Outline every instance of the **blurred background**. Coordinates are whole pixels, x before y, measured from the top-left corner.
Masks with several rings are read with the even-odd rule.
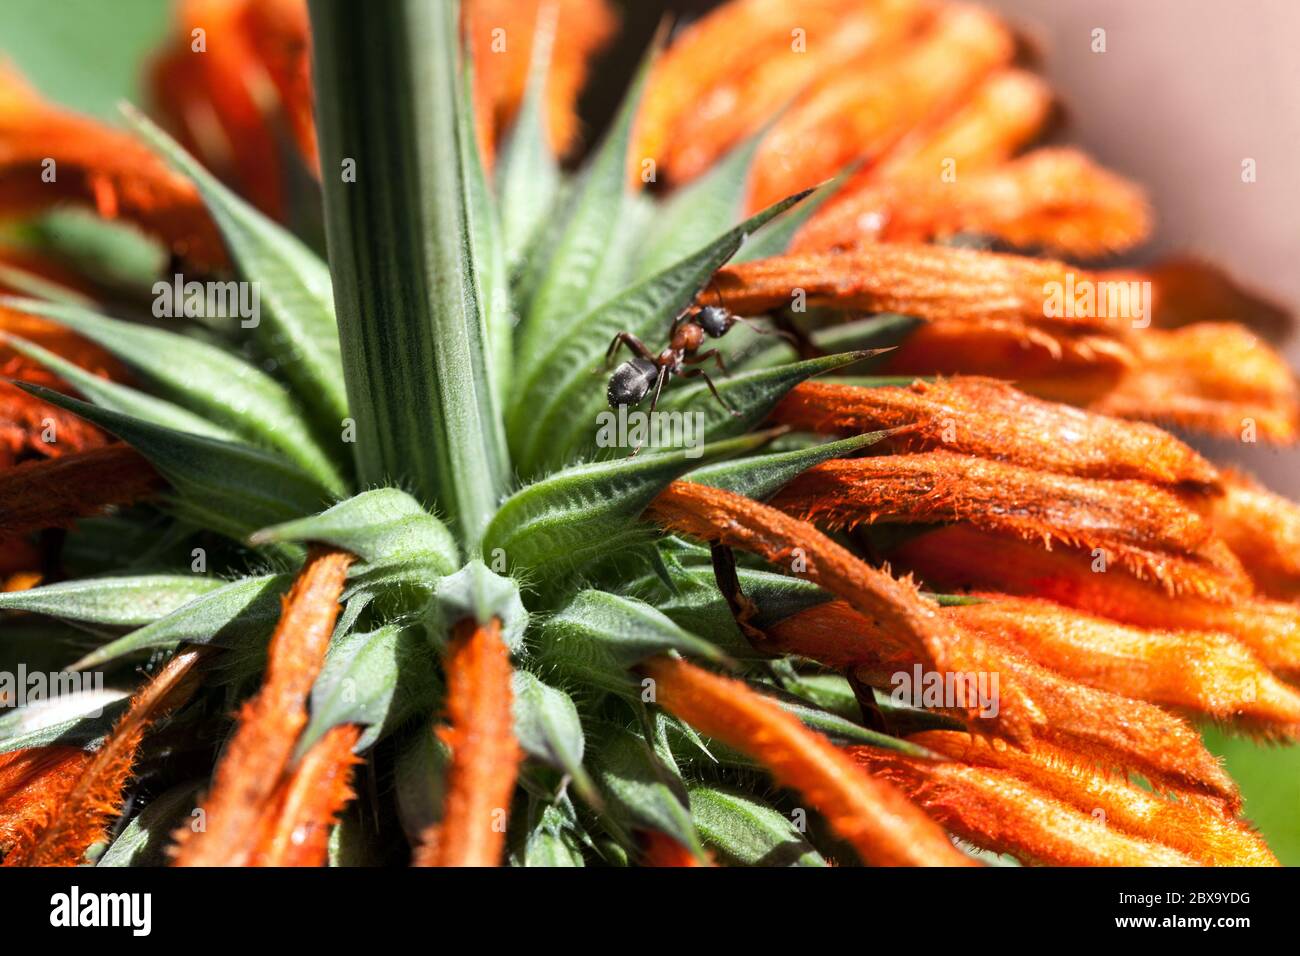
[[[1300,2],[1279,0],[990,0],[1024,35],[1069,112],[1065,137],[1148,188],[1158,217],[1157,237],[1133,261],[1146,261],[1172,251],[1199,253],[1227,267],[1237,278],[1297,313],[1300,301],[1300,187],[1295,158],[1300,146],[1300,58],[1294,54],[1295,37],[1300,34]],[[141,65],[162,40],[170,21],[170,0],[6,0],[0,7],[0,49],[47,97],[116,123],[115,103],[122,98],[144,104]],[[1272,748],[1207,730],[1208,739],[1245,791],[1247,815],[1258,824],[1284,863],[1300,866],[1300,747]],[[708,0],[622,0],[624,30],[597,67],[604,80],[586,93],[581,108],[590,133],[598,130],[611,113],[642,49],[665,12],[686,19],[716,5]],[[1196,441],[1216,461],[1234,461],[1280,492],[1300,498],[1300,452]],[[1240,165],[1246,157],[1256,160],[1257,181],[1243,184]],[[1106,30],[1106,53],[1091,52],[1092,30]],[[1300,348],[1293,336],[1287,349],[1293,368],[1300,367]]]

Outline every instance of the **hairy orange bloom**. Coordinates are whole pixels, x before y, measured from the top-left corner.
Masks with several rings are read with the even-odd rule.
[[[873,163],[921,121],[951,112],[988,73],[1010,61],[1015,43],[1009,31],[991,14],[975,7],[949,6],[938,11],[931,28],[917,40],[858,73],[830,73],[816,83],[779,121],[763,142],[754,163],[748,204],[755,211],[834,175],[855,159]]]
[[[221,176],[232,181],[264,213],[282,219],[286,213],[285,176],[271,114],[280,110],[280,97],[287,93],[299,101],[285,108],[288,130],[308,152],[303,155],[315,163],[315,129],[310,125],[311,109],[306,7],[300,0],[182,0],[177,10],[177,25],[169,48],[152,68],[152,86],[155,100],[181,142]]]
[[[1157,304],[1153,318],[1157,326],[1176,327],[1194,322],[1239,322],[1274,339],[1285,338],[1292,326],[1292,316],[1288,310],[1240,284],[1220,266],[1192,256],[1180,255],[1156,263],[1140,272],[1125,270],[1108,270],[1100,273],[1103,277],[1121,281],[1150,280],[1153,298]]]
[[[991,536],[967,526],[954,525],[921,535],[895,547],[890,557],[898,563],[919,573],[932,585],[953,589],[991,590],[1045,598],[1118,621],[1157,628],[1222,632],[1238,638],[1269,668],[1289,678],[1300,674],[1300,605],[1227,594],[1222,601],[1190,593],[1170,595],[1163,588],[1128,575],[1103,572],[1095,560],[1066,549],[1047,551],[1017,540]]]
[[[780,511],[731,492],[679,480],[668,486],[651,504],[644,516],[669,530],[751,551],[778,566],[794,569],[850,603],[856,610],[880,622],[884,629],[918,655],[940,667],[957,652],[952,637],[939,615],[937,606],[922,598],[912,582],[895,578],[868,565],[810,525]]]
[[[1123,833],[1040,788],[1003,770],[944,762],[926,761],[859,746],[848,748],[851,755],[862,766],[897,785],[951,831],[983,848],[1014,855],[1025,862],[1044,865],[1089,866],[1197,866],[1196,859],[1149,839]]]
[[[1059,473],[1095,478],[1138,479],[1159,483],[1216,484],[1217,470],[1189,447],[1157,427],[1118,420],[1031,398],[1005,383],[981,378],[955,378],[931,382],[915,382],[909,387],[866,388],[809,381],[794,388],[773,413],[772,421],[811,431],[859,433],[908,425],[916,426],[890,439],[891,445],[910,452],[942,448]]]
[[[1205,631],[1180,631],[1124,625],[1073,610],[1045,600],[982,594],[983,602],[944,608],[944,613],[962,631],[1013,644],[1041,664],[1065,676],[1113,693],[1191,710],[1223,720],[1236,719],[1278,736],[1300,736],[1300,692],[1277,679],[1247,647],[1229,635]]]
[[[1054,540],[1087,550],[1100,549],[1139,576],[1158,579],[1173,591],[1212,580],[1215,592],[1236,590],[1248,594],[1252,588],[1240,563],[1209,525],[1174,493],[1142,481],[1093,479],[1057,475],[1016,465],[944,451],[828,461],[799,475],[772,500],[771,505],[806,520],[835,529],[873,522],[930,523],[964,521],[982,529],[1042,542],[1049,550]]]
[[[752,757],[768,769],[779,784],[800,791],[865,861],[873,865],[969,865],[970,861],[954,848],[941,829],[892,787],[861,773],[847,757],[822,736],[804,727],[799,719],[736,680],[719,676],[676,658],[656,657],[642,664],[640,670],[654,681],[656,701],[695,728]]]
[[[314,549],[284,600],[280,619],[270,641],[265,675],[259,692],[241,707],[238,726],[216,769],[213,786],[202,803],[208,825],[204,831],[179,830],[176,866],[246,865],[256,850],[261,832],[260,823],[288,765],[295,744],[308,719],[306,699],[321,668],[339,609],[338,602],[352,556],[336,550]]]
[[[5,865],[56,866],[74,866],[82,862],[87,847],[105,838],[106,825],[120,812],[124,788],[131,775],[137,751],[146,731],[154,721],[185,703],[199,685],[195,665],[203,655],[203,649],[190,649],[177,654],[132,699],[128,708],[102,746],[85,765],[73,784],[51,808],[52,814],[36,824],[30,838],[21,840],[4,859]]]
[[[1184,721],[1154,705],[1076,683],[1035,662],[1020,649],[985,631],[963,629],[953,620],[963,648],[963,667],[935,670],[944,677],[988,675],[983,692],[997,700],[998,713],[975,713],[960,700],[939,709],[967,717],[972,731],[1009,737],[1028,747],[1030,741],[1053,741],[1105,763],[1135,768],[1162,786],[1235,806],[1240,802],[1234,784],[1207,750],[1194,730]],[[804,610],[766,629],[774,647],[841,667],[851,667],[862,682],[890,691],[898,688],[898,674],[910,677],[922,662],[915,651],[898,645],[889,629],[836,601]],[[967,705],[980,689],[964,678],[963,692]]]
[[[1132,344],[1139,360],[1088,404],[1095,411],[1123,417],[1165,421],[1247,441],[1259,438],[1288,444],[1300,437],[1300,391],[1285,360],[1264,341],[1237,324],[1193,323],[1172,331],[1150,330],[1134,337]]]
[[[863,56],[888,50],[904,35],[913,30],[928,11],[928,4],[917,0],[735,0],[717,7],[679,32],[653,69],[638,115],[632,156],[653,158],[671,183],[692,179],[743,138],[758,131],[771,117],[820,75],[842,74]],[[799,52],[797,38],[802,37],[811,53]]]
[[[91,759],[91,755],[76,747],[54,745],[0,753],[0,862],[13,850],[25,856],[30,850],[34,838],[56,814],[60,804],[75,784]]]
[[[1199,499],[1216,531],[1240,559],[1249,572],[1258,589],[1272,598],[1292,601],[1300,599],[1300,505],[1268,490],[1244,474],[1229,470],[1223,474],[1223,494]]]
[[[878,241],[914,242],[945,238],[964,232],[993,236],[1017,246],[1041,245],[1067,255],[1092,256],[1129,249],[1144,240],[1150,232],[1151,217],[1143,191],[1135,185],[1093,163],[1087,156],[1073,149],[1044,149],[997,167],[945,179],[937,169],[930,176],[884,181],[856,191],[836,205],[836,218],[815,219],[801,231],[791,249],[797,253],[839,248],[848,249]]]
[[[70,526],[78,517],[94,514],[112,505],[124,504],[145,498],[164,487],[164,482],[150,464],[133,449],[122,443],[75,452],[48,460],[23,464],[0,472],[0,526],[6,534],[19,534],[46,528]]]
[[[1221,866],[1277,866],[1277,860],[1260,837],[1246,823],[1204,802],[1169,800],[1128,782],[1123,776],[1104,772],[1078,755],[1047,744],[1037,744],[1029,750],[1010,747],[959,732],[929,731],[908,738],[912,741],[960,762],[1002,769],[1072,805],[1102,823],[1139,837],[1172,847],[1205,864]]]
[[[352,752],[361,735],[361,728],[353,723],[334,727],[312,746],[280,786],[263,821],[263,833],[251,860],[254,866],[319,867],[327,863],[329,832],[342,808],[355,796],[351,786],[353,767],[362,761]]]
[[[425,831],[415,855],[416,866],[498,866],[505,844],[505,825],[522,752],[513,732],[510,652],[502,639],[500,620],[494,619],[482,627],[470,619],[455,625],[446,660],[448,728],[440,734],[452,751],[443,816]]]
[[[700,861],[692,852],[672,838],[663,833],[648,830],[641,837],[642,850],[641,865],[659,868],[680,868],[703,867],[713,864]]]
[[[511,122],[524,96],[528,81],[534,35],[539,14],[547,9],[547,0],[466,0],[462,7],[462,26],[471,46],[475,68],[475,96],[479,133],[485,147],[485,157],[490,163],[493,144]],[[617,24],[617,17],[607,0],[549,0],[555,4],[557,18],[546,87],[547,128],[553,150],[564,155],[578,142],[579,124],[575,106],[587,74],[589,60],[609,41]]]
[[[37,212],[65,202],[91,205],[102,218],[128,220],[166,243],[174,254],[203,269],[226,263],[225,248],[192,183],[172,170],[148,148],[126,133],[47,104],[11,69],[0,70],[0,212],[9,215]],[[48,182],[50,169],[57,175]]]

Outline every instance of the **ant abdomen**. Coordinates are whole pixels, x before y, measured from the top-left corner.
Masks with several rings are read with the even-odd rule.
[[[623,363],[616,368],[609,380],[607,392],[608,402],[611,408],[627,405],[634,406],[643,401],[658,377],[658,367],[654,362],[638,357]]]

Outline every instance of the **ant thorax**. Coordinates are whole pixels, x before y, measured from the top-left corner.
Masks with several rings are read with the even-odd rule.
[[[698,349],[704,340],[704,330],[698,325],[693,322],[685,322],[679,326],[672,337],[670,348],[678,352],[691,353]]]

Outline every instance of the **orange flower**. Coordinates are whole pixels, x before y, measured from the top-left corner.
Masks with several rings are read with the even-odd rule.
[[[798,719],[738,681],[712,674],[677,658],[658,657],[644,663],[640,670],[653,680],[657,702],[705,734],[752,756],[770,770],[778,783],[800,791],[824,815],[840,836],[852,844],[864,861],[876,865],[967,865],[971,863],[953,847],[941,830],[892,787],[859,772],[844,755],[820,735],[804,727]]]
[[[501,636],[501,622],[494,618],[489,625],[480,626],[470,619],[455,625],[446,659],[448,727],[441,735],[452,751],[443,817],[426,830],[415,853],[416,866],[498,866],[505,843],[505,823],[522,753],[513,731],[511,669],[508,649]]]
[[[801,474],[773,499],[772,505],[800,518],[835,529],[877,522],[932,523],[963,521],[985,530],[1041,541],[1050,550],[1053,540],[1087,550],[1099,549],[1140,577],[1152,577],[1174,591],[1211,582],[1214,593],[1252,590],[1241,564],[1210,527],[1174,493],[1141,481],[1098,480],[1061,475],[945,451],[828,461]]]
[[[895,547],[890,557],[902,566],[918,572],[932,585],[952,589],[995,590],[1018,595],[1039,596],[1117,621],[1155,628],[1215,631],[1235,636],[1269,668],[1287,678],[1300,675],[1300,605],[1228,594],[1222,601],[1192,594],[1169,595],[1163,588],[1128,575],[1103,572],[1095,560],[1061,548],[1050,552],[1019,541],[987,535],[967,526],[954,525],[913,538]]]
[[[772,414],[773,422],[811,431],[856,433],[915,425],[889,441],[902,450],[919,451],[943,448],[1057,473],[1096,478],[1139,479],[1156,483],[1214,485],[1219,475],[1210,463],[1171,435],[1150,425],[1125,422],[1028,397],[1006,383],[980,378],[956,378],[902,387],[865,388],[812,381],[795,387]]]
[[[1068,255],[1093,256],[1129,249],[1147,238],[1152,221],[1141,189],[1096,165],[1076,150],[1044,149],[997,167],[945,180],[938,168],[927,177],[883,181],[855,191],[835,205],[835,218],[817,217],[801,231],[791,249],[797,253],[859,246],[876,241],[912,242],[946,238],[964,232],[993,236],[1017,246],[1040,245]]]
[[[162,488],[165,483],[150,464],[134,450],[123,444],[113,444],[64,455],[50,460],[29,463],[0,471],[0,526],[9,534],[19,534],[51,527],[67,527],[79,517],[97,513],[111,505],[126,504],[149,496]]]
[[[1258,588],[1270,597],[1290,601],[1300,600],[1300,506],[1266,489],[1242,473],[1229,470],[1223,474],[1224,494],[1199,500],[1218,534],[1241,560]]]
[[[0,861],[4,861],[12,851],[22,855],[29,852],[36,835],[56,814],[60,803],[75,784],[91,759],[91,755],[76,747],[54,745],[0,753]]]
[[[49,815],[36,822],[32,834],[21,839],[4,860],[5,866],[75,866],[82,862],[86,848],[104,838],[106,827],[121,811],[123,789],[131,775],[137,751],[146,731],[157,719],[185,704],[199,684],[194,665],[202,658],[203,650],[190,649],[177,654],[132,699],[126,711],[102,746],[85,765],[71,786],[49,809]]]
[[[0,214],[13,215],[42,211],[64,202],[87,204],[105,219],[123,219],[158,237],[178,256],[202,270],[219,267],[227,261],[223,244],[192,183],[170,170],[154,152],[129,135],[45,103],[11,68],[0,68]]]
[[[201,833],[185,828],[178,832],[177,866],[243,865],[250,861],[264,830],[260,823],[279,786],[299,736],[308,719],[306,699],[321,668],[339,609],[338,601],[352,557],[338,550],[313,550],[284,602],[280,619],[269,645],[267,666],[261,690],[241,707],[238,726],[217,767],[212,788],[202,803],[207,825]]]
[[[1022,750],[957,732],[933,731],[911,736],[910,741],[960,762],[1003,770],[1069,804],[1101,824],[1180,851],[1206,865],[1235,866],[1277,866],[1278,862],[1259,836],[1243,822],[1201,802],[1175,801],[1155,795],[1115,774],[1103,772],[1074,753],[1040,743],[1031,750]]]
[[[1015,855],[1026,862],[1048,865],[1083,866],[1197,866],[1193,858],[1154,841],[1120,832],[1030,783],[1004,771],[949,762],[929,762],[863,747],[850,747],[849,754],[865,768],[900,787],[948,829],[983,848]]]
[[[1011,34],[993,15],[974,7],[945,6],[938,12],[930,29],[891,56],[885,56],[861,72],[839,72],[826,75],[780,119],[760,147],[752,173],[749,206],[752,212],[829,178],[853,161],[876,162],[919,122],[951,112],[988,73],[1008,63],[1015,49]]]
[[[641,839],[643,850],[641,861],[642,865],[659,868],[681,868],[702,867],[710,865],[702,862],[684,846],[664,833],[649,831],[642,835]]]

